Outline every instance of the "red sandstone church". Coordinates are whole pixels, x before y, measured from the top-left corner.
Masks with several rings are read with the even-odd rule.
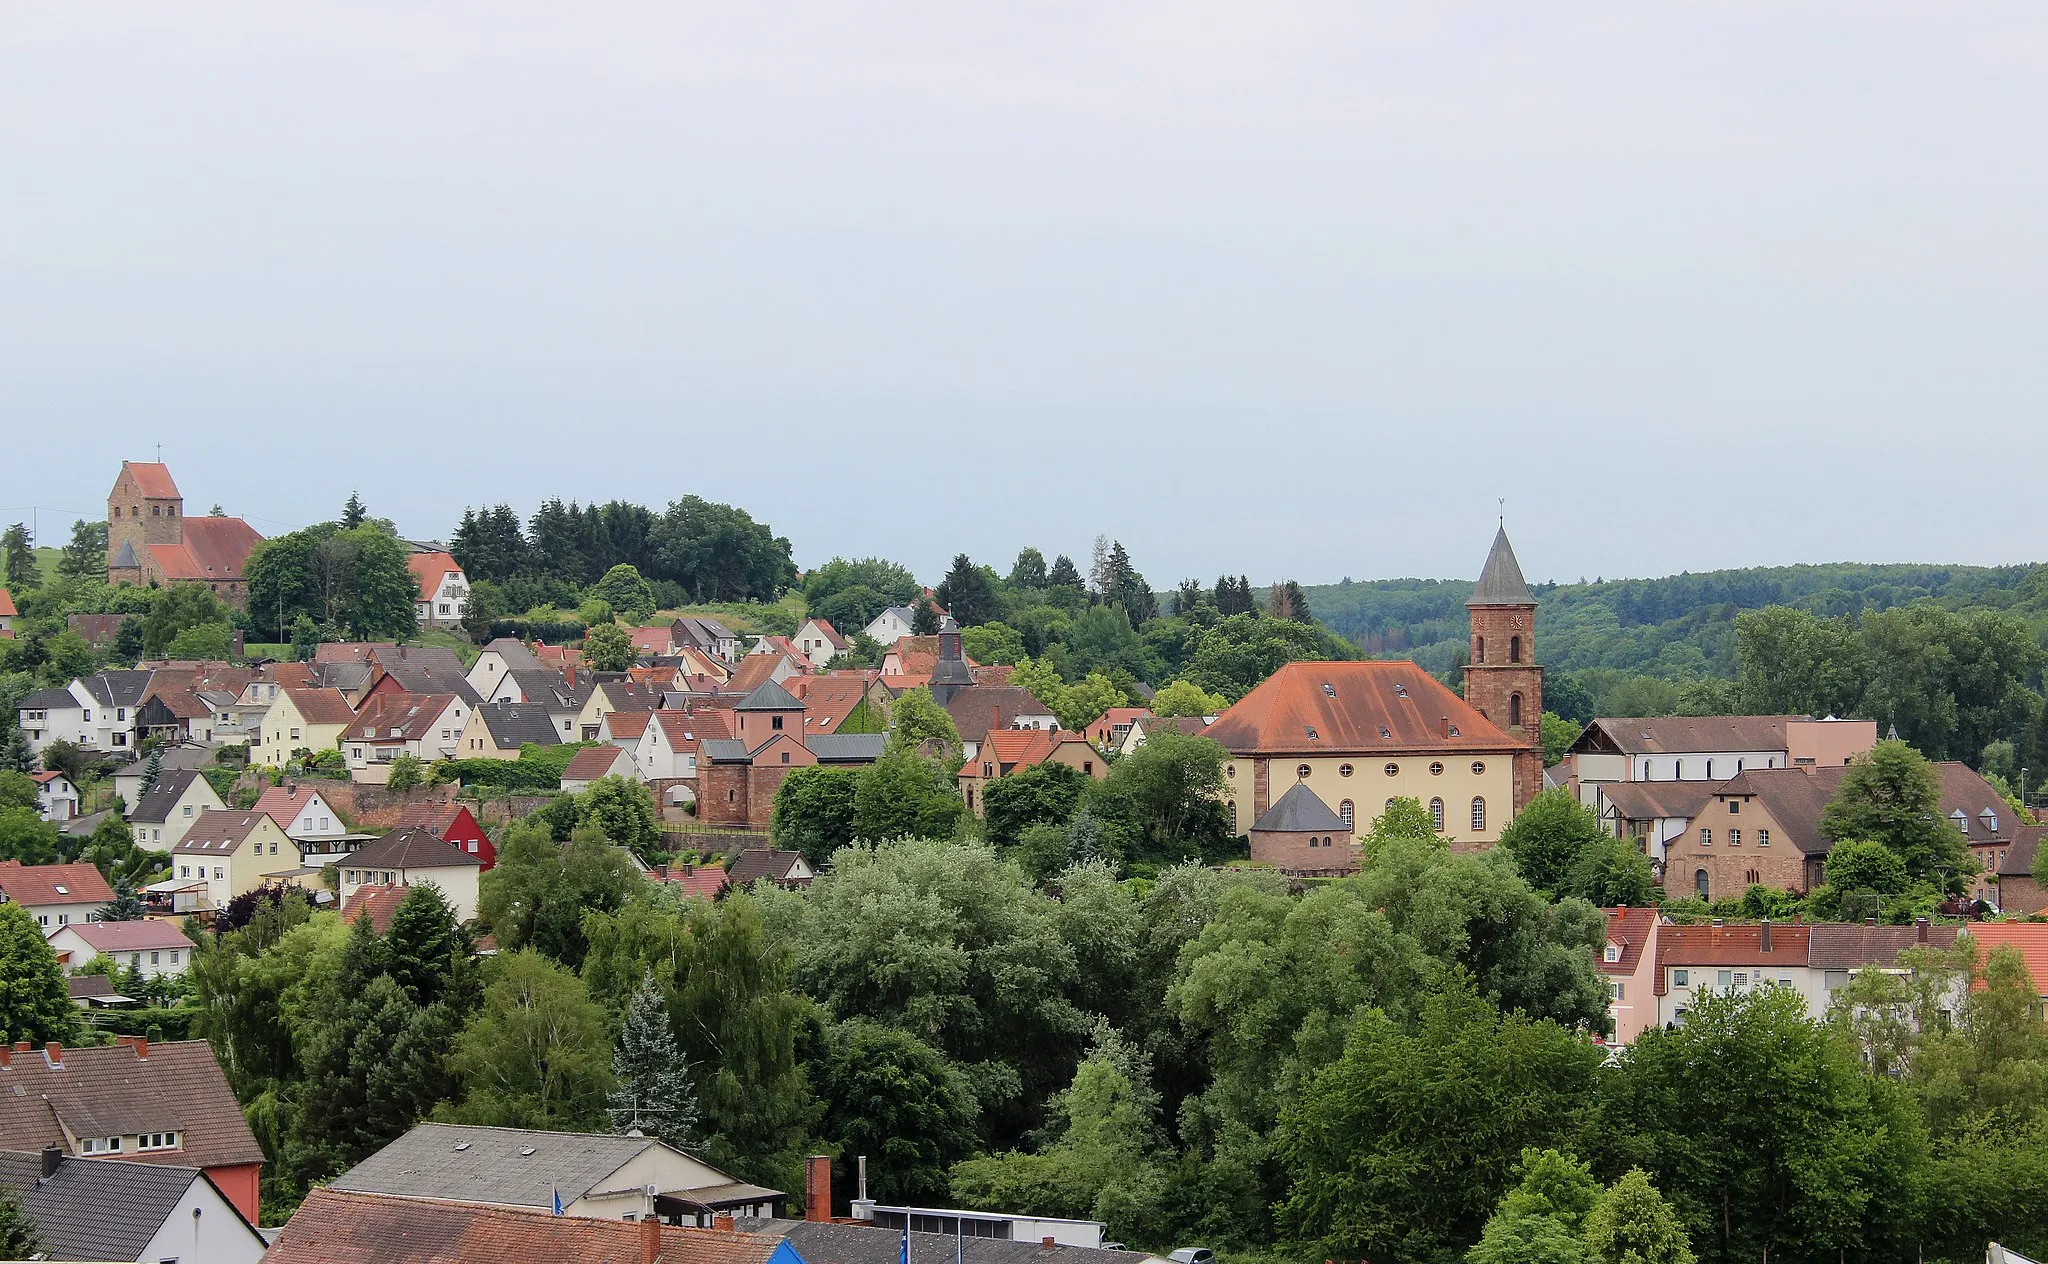
[[[108,584],[161,585],[182,582],[203,582],[225,602],[236,608],[245,608],[247,595],[244,569],[248,556],[262,537],[242,519],[222,516],[186,517],[182,497],[165,464],[125,461],[108,499]]]

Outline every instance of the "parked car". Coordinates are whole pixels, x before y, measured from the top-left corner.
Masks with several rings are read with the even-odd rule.
[[[1212,1264],[1215,1258],[1213,1250],[1206,1248],[1195,1247],[1177,1249],[1170,1254],[1169,1259],[1175,1264]]]

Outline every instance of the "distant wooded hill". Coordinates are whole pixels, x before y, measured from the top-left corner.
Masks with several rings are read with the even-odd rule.
[[[1839,564],[1737,569],[1650,579],[1533,586],[1540,602],[1537,621],[1539,657],[1552,670],[1607,668],[1680,680],[1704,676],[1733,677],[1736,671],[1735,616],[1741,611],[1783,604],[1826,617],[1876,612],[1927,598],[1953,610],[1996,608],[2022,616],[2040,632],[2048,631],[2048,566],[1991,567]],[[1439,673],[1462,661],[1467,633],[1465,601],[1473,584],[1468,581],[1394,579],[1307,586],[1305,592],[1314,617],[1373,656],[1411,657],[1426,669]]]

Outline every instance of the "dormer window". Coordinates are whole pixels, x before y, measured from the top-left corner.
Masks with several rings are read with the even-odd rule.
[[[1337,696],[1334,684],[1325,681],[1322,685],[1322,689],[1326,696],[1334,699]]]
[[[1404,699],[1409,697],[1405,685],[1397,682],[1394,686],[1394,691],[1396,696]]]
[[[1610,964],[1619,963],[1621,956],[1621,950],[1617,945],[1609,944],[1604,949],[1603,958],[1604,962]]]
[[[1985,808],[1980,814],[1980,818],[1983,822],[1987,831],[1994,835],[1999,831],[1999,823],[1997,814],[1991,808]]]
[[[1967,836],[1969,832],[1969,817],[1960,809],[1954,809],[1950,815],[1950,819],[1959,831]]]

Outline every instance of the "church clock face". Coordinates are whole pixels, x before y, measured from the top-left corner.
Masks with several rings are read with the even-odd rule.
[[[1521,628],[1523,624],[1523,618],[1518,614],[1512,617],[1512,625],[1516,628]]]

